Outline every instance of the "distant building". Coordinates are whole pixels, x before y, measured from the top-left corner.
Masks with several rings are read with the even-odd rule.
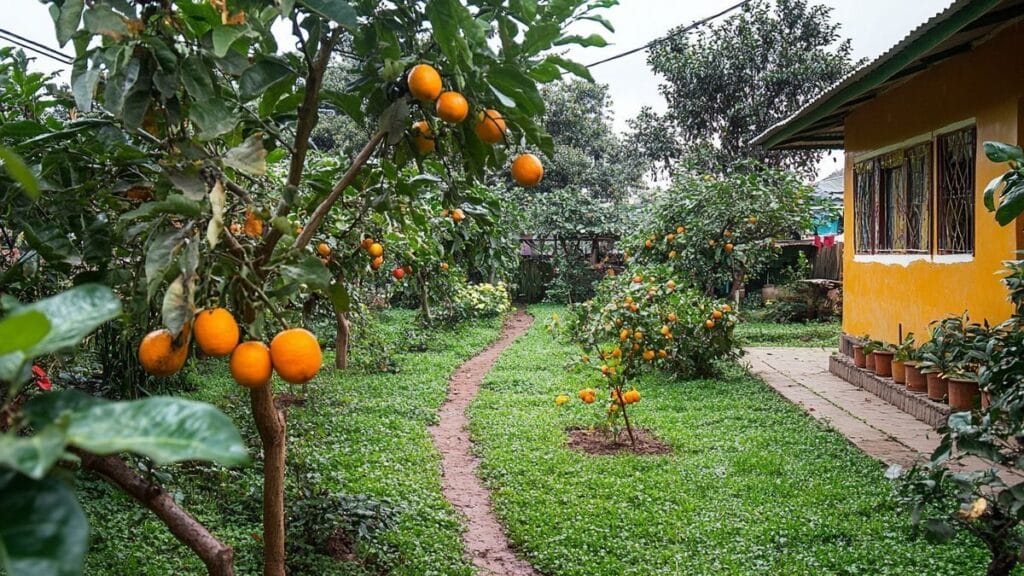
[[[814,233],[819,236],[835,236],[841,234],[843,230],[844,180],[844,170],[840,169],[820,180],[814,184],[814,192],[815,196],[829,201],[837,212],[837,217],[826,219],[817,225]]]

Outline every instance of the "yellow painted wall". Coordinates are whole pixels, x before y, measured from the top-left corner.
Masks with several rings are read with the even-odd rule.
[[[858,108],[846,118],[845,132],[846,152],[845,200],[844,303],[843,331],[852,336],[868,335],[891,342],[897,340],[899,323],[920,337],[926,336],[929,322],[968,310],[973,320],[1002,321],[1012,312],[998,273],[1003,261],[1014,257],[1015,250],[1024,246],[1024,236],[1018,232],[1019,226],[1000,227],[984,207],[981,194],[989,181],[1005,171],[1005,165],[995,165],[985,158],[981,143],[990,140],[1018,143],[1019,127],[1024,128],[1024,59],[1006,56],[1024,54],[1024,25],[1018,24],[1006,29],[971,52],[946,60]],[[958,263],[914,262],[906,265],[856,262],[854,253],[853,166],[857,158],[881,148],[894,145],[972,118],[976,120],[978,148],[976,173],[975,250],[973,261]]]

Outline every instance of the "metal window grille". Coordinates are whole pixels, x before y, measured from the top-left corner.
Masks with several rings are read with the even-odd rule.
[[[976,129],[972,127],[941,135],[937,140],[937,244],[938,252],[942,254],[971,254],[974,250],[974,236],[975,228],[974,215],[975,191]]]
[[[929,253],[931,248],[931,228],[932,152],[931,142],[909,148],[906,153],[907,186],[906,191],[905,219],[906,225],[906,252]]]
[[[854,172],[854,207],[855,241],[855,253],[862,254],[872,254],[875,249],[875,208],[876,204],[875,199],[877,187],[877,163],[872,160],[856,164]]]

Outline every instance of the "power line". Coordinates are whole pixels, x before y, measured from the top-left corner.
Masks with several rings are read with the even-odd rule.
[[[644,51],[672,38],[686,33],[696,28],[737,9],[751,2],[753,0],[743,0],[715,14],[696,21],[672,33],[657,39],[651,41],[644,45],[593,63],[586,65],[589,68],[605,63],[639,52]]]
[[[59,51],[4,29],[0,28],[0,39],[11,43],[22,48],[54,60],[66,65],[73,64],[73,58]]]

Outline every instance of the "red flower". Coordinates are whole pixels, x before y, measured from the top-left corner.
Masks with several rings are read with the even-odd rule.
[[[52,388],[52,383],[44,369],[37,365],[32,365],[32,372],[36,379],[35,382],[39,388],[45,391],[50,391]]]

